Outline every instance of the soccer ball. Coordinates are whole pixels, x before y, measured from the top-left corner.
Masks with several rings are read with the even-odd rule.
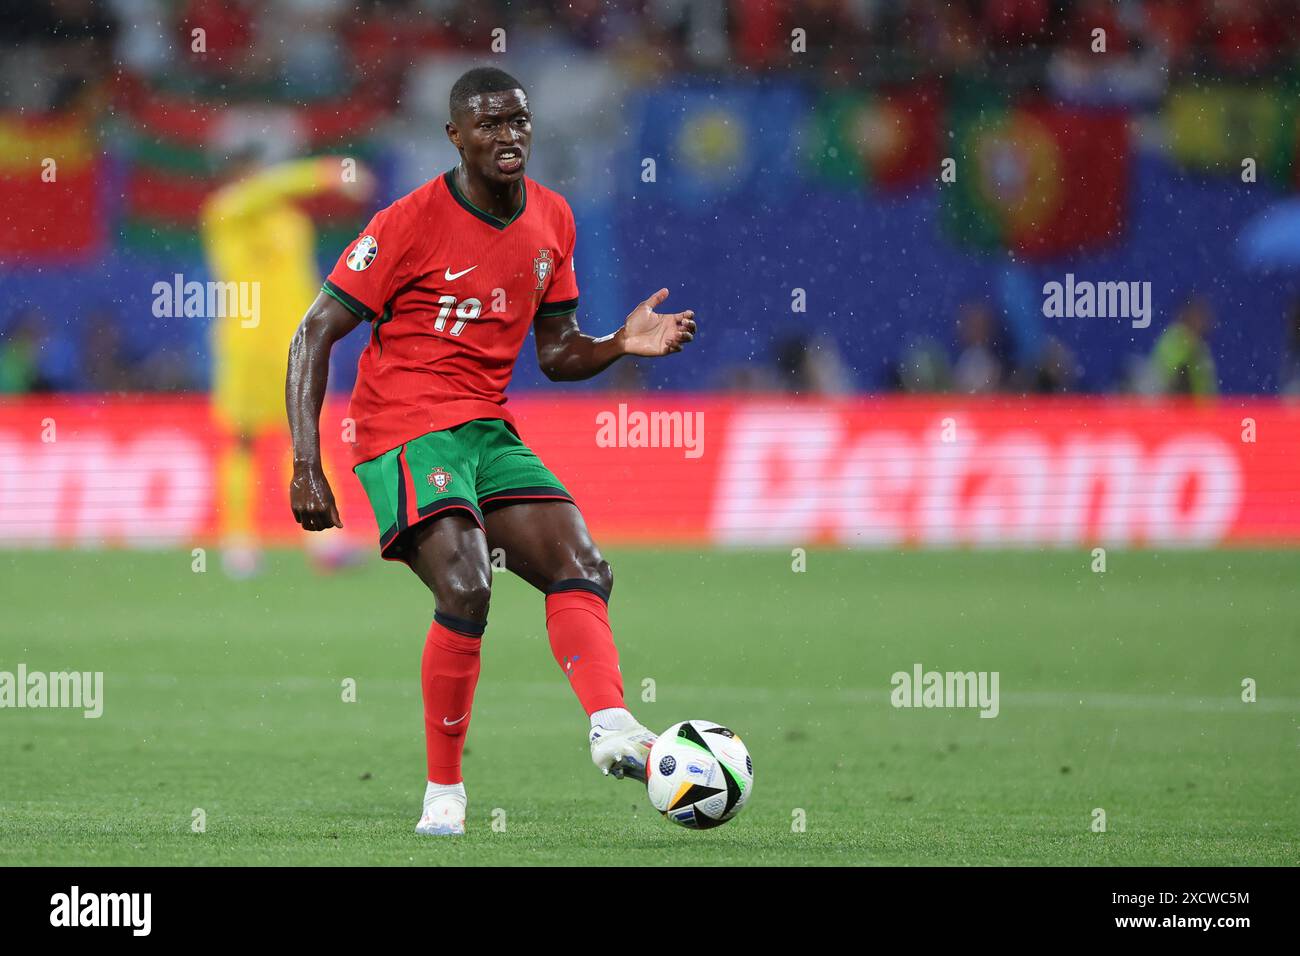
[[[674,822],[690,829],[708,829],[718,826],[737,815],[745,806],[753,787],[752,759],[740,738],[732,731],[718,724],[703,720],[688,720],[669,727],[652,746],[647,764],[648,795],[653,807]]]

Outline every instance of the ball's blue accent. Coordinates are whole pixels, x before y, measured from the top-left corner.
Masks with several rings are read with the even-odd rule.
[[[675,771],[676,765],[676,759],[671,755],[666,755],[661,760],[659,764],[659,773],[663,776],[669,776]]]
[[[747,754],[746,761],[746,770],[748,775],[753,776],[752,761],[751,757]]]

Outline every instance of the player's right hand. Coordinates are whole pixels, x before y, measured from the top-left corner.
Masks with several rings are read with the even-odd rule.
[[[290,503],[295,520],[307,531],[319,531],[334,527],[343,527],[331,488],[319,463],[305,464],[295,463],[294,474],[290,488]]]
[[[623,344],[626,354],[649,357],[658,357],[682,351],[683,346],[693,340],[697,327],[692,309],[672,314],[663,314],[653,311],[669,296],[669,289],[662,288],[640,303],[626,318],[623,330]]]

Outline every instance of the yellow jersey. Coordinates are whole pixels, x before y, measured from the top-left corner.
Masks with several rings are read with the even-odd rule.
[[[247,433],[285,422],[284,385],[289,343],[300,320],[320,289],[321,281],[315,262],[315,231],[311,220],[295,202],[326,191],[338,184],[337,162],[310,158],[276,165],[218,189],[204,205],[201,222],[203,243],[213,281],[230,285],[224,301],[241,303],[212,320],[213,402],[220,417],[233,427]]]

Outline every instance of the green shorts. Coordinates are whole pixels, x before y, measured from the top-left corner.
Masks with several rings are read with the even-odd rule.
[[[406,560],[406,531],[427,520],[457,510],[470,515],[482,528],[484,513],[506,505],[529,501],[554,500],[573,502],[571,495],[503,419],[477,419],[444,430],[427,433],[354,468],[372,506],[380,533],[380,554],[388,560]]]

